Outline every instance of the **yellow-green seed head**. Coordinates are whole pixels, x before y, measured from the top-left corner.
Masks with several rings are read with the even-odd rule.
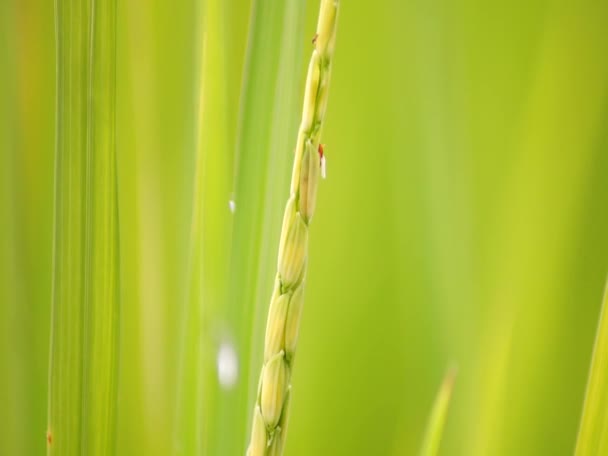
[[[279,425],[283,431],[284,434],[287,430],[289,414],[292,391],[292,387],[290,384],[287,389],[281,418],[279,422]]]
[[[333,46],[335,39],[335,29],[337,16],[338,0],[322,0],[317,28],[317,37],[315,41],[315,46],[318,52],[325,58],[326,54],[330,54],[333,53]]]
[[[259,403],[261,399],[262,384],[263,378],[263,369],[262,367],[262,371],[258,379],[257,390],[256,403]]]
[[[274,429],[277,425],[280,418],[284,403],[288,384],[287,383],[288,379],[287,366],[284,357],[284,352],[282,351],[273,357],[264,367],[261,396],[260,405],[261,403],[261,410],[267,429]]]
[[[271,296],[271,302],[277,298],[281,295],[281,281],[279,276],[277,275],[275,278],[272,295]]]
[[[306,258],[308,246],[308,229],[304,221],[299,213],[295,211],[295,201],[292,197],[286,208],[279,250],[278,265],[278,269],[281,282],[284,286],[289,287],[298,283],[301,279],[303,275],[306,263]]]
[[[287,432],[289,413],[291,394],[292,389],[290,385],[286,393],[286,397],[280,420],[268,448],[268,456],[281,456],[283,453]]]
[[[317,192],[320,172],[320,160],[319,155],[311,141],[307,141],[302,158],[300,175],[299,196],[299,211],[307,225],[313,215],[315,209]]]
[[[320,78],[320,58],[316,50],[314,51],[309,65],[307,81],[305,91],[303,110],[302,119],[300,128],[304,131],[309,131],[312,129],[315,119],[315,114],[317,101],[317,94]]]
[[[277,279],[269,310],[264,349],[264,361],[258,387],[257,406],[263,420],[264,432],[260,431],[259,420],[254,422],[251,441],[248,456],[282,456],[287,429],[292,361],[295,354],[303,305],[304,282],[306,277],[308,238],[308,225],[314,213],[319,179],[323,168],[321,160],[322,149],[318,150],[323,122],[326,110],[335,36],[338,0],[321,0],[320,14],[307,76],[304,93],[304,102],[295,150],[289,199],[284,214],[279,247]],[[265,439],[256,437],[263,434]]]
[[[288,234],[288,228],[290,227],[297,212],[296,198],[293,194],[289,199],[287,203],[285,208],[281,231],[280,246],[284,243],[286,238]]]
[[[300,165],[304,149],[304,145],[306,142],[306,137],[301,130],[298,135],[294,157],[294,165],[292,171],[292,175],[290,189],[290,194],[294,195],[294,194],[298,192],[299,187],[300,175]]]
[[[266,329],[264,355],[264,361],[267,362],[271,357],[280,352],[283,348],[284,340],[285,324],[287,313],[289,306],[289,294],[284,294],[276,297],[271,301],[268,316]]]
[[[263,417],[259,406],[256,406],[254,413],[252,434],[250,444],[247,452],[247,456],[264,456],[266,451],[268,442],[267,433]]]
[[[320,84],[317,94],[317,105],[315,115],[315,125],[320,126],[323,122],[328,102],[328,85],[326,80]],[[314,138],[319,139],[321,131],[318,127],[314,132]]]
[[[300,323],[304,301],[304,282],[302,282],[294,292],[290,300],[286,319],[285,328],[284,345],[287,359],[291,361],[294,356],[299,334]]]

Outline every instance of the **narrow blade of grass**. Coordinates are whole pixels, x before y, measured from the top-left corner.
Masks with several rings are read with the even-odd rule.
[[[69,456],[81,454],[81,419],[83,338],[84,256],[84,192],[86,136],[87,102],[87,50],[88,9],[72,0],[58,0],[56,4],[57,72],[57,135],[55,173],[55,220],[54,265],[49,383],[49,404],[47,438],[48,455],[62,455]]]
[[[424,441],[420,452],[420,456],[436,456],[438,453],[447,416],[449,406],[457,373],[456,368],[452,367],[448,371],[438,392],[428,423]]]
[[[608,308],[608,280],[607,282],[599,319],[586,393],[575,452],[575,456],[586,456],[606,454],[608,450]]]
[[[204,415],[203,411],[213,403],[213,395],[205,393],[215,377],[214,354],[207,350],[213,343],[213,335],[210,330],[219,305],[225,301],[231,216],[228,201],[231,175],[232,157],[228,150],[227,121],[228,110],[225,85],[226,75],[224,57],[225,52],[223,0],[206,0],[199,3],[199,59],[200,63],[199,86],[199,101],[197,121],[197,142],[190,249],[189,294],[182,324],[184,329],[182,343],[175,450],[180,455],[202,455],[207,428],[214,417]]]
[[[114,453],[118,332],[118,225],[115,132],[115,32],[116,2],[58,0],[56,6],[58,84],[57,89],[57,122],[54,266],[47,444],[48,455],[105,455]]]
[[[116,75],[116,0],[91,0],[90,53],[88,57],[90,72],[88,107],[88,127],[86,195],[85,312],[85,329],[83,421],[83,449],[87,455],[113,455],[115,448],[116,398],[117,388],[119,296],[119,262],[116,145]]]

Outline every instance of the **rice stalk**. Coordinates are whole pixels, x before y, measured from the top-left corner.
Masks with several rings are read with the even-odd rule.
[[[308,246],[308,227],[314,213],[318,183],[321,173],[323,150],[319,142],[327,103],[331,63],[334,47],[338,2],[333,0],[322,0],[317,28],[313,42],[315,47],[310,61],[305,88],[304,105],[296,147],[289,199],[284,214],[278,257],[278,271],[268,314],[264,350],[264,363],[261,371],[248,456],[281,455],[285,443],[288,420],[289,398],[291,390],[291,371],[295,355],[304,296],[304,286],[306,274]]]

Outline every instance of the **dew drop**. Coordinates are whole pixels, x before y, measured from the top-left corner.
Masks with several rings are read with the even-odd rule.
[[[236,204],[234,200],[230,199],[228,205],[229,203],[229,208],[232,214],[233,213],[234,213],[236,208]]]
[[[236,383],[238,375],[238,359],[234,348],[232,344],[224,342],[219,347],[217,358],[217,363],[218,379],[221,386],[227,389],[231,389]]]

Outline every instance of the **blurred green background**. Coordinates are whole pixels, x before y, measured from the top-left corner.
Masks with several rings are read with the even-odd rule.
[[[321,183],[316,217],[312,225],[306,302],[293,380],[294,394],[286,455],[416,455],[437,390],[448,365],[458,365],[458,375],[440,453],[444,455],[565,455],[573,452],[608,261],[608,4],[605,0],[480,2],[399,0],[373,2],[342,0],[324,140],[329,178]],[[117,116],[122,305],[118,413],[118,455],[169,455],[174,447],[184,321],[187,317],[192,209],[194,203],[201,37],[205,34],[198,1],[130,0],[118,4]],[[213,354],[228,343],[238,363],[236,382],[203,399],[211,434],[202,439],[219,441],[208,454],[229,455],[245,441],[253,402],[246,392],[256,388],[266,307],[271,289],[282,203],[286,200],[292,146],[278,150],[276,144],[293,144],[318,3],[226,0],[218,17],[223,39],[212,44],[221,51],[222,68],[207,67],[221,83],[220,109],[225,135],[221,149],[202,150],[222,163],[205,174],[207,197],[223,203],[205,206],[207,242],[216,247],[205,251],[209,283],[224,284],[208,312],[204,350]],[[32,455],[44,453],[52,276],[55,109],[55,36],[53,2],[38,0],[2,0],[0,12],[0,455]],[[278,52],[287,35],[295,39],[297,54]],[[286,22],[289,8],[298,10],[299,24]],[[233,222],[227,202],[236,195],[236,210]],[[273,92],[267,106],[254,95]],[[243,245],[257,245],[255,260]],[[246,279],[254,263],[256,279]],[[214,379],[215,363],[205,365]]]

